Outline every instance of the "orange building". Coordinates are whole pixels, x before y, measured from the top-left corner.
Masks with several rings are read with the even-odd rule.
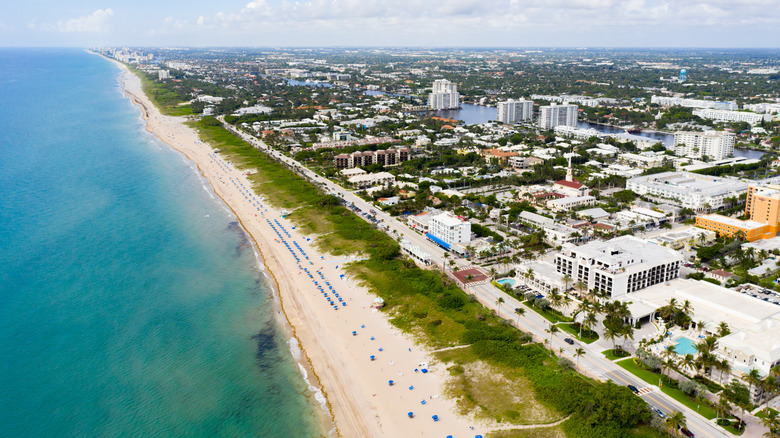
[[[773,234],[773,238],[780,230],[778,224],[780,221],[780,186],[771,185],[766,187],[750,186],[748,189],[746,203],[745,216],[749,217],[754,221],[764,223],[769,226],[768,232]]]
[[[737,232],[741,231],[746,239],[751,242],[760,239],[769,239],[775,237],[780,230],[780,186],[769,185],[764,187],[750,186],[747,193],[745,215],[751,219],[745,221],[715,214],[697,216],[695,225],[710,231],[714,231],[723,236],[733,237]]]
[[[708,214],[695,217],[695,226],[718,233],[718,235],[732,238],[740,231],[742,232],[747,241],[751,242],[759,239],[773,237],[773,236],[766,237],[768,232],[768,225],[749,220],[745,221],[729,217],[716,214]]]

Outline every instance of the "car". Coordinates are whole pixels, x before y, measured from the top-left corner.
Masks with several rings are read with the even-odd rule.
[[[666,417],[666,414],[658,408],[653,408],[653,411],[662,419]]]
[[[567,344],[572,345],[574,345],[574,340],[570,338],[565,338],[564,340]]]
[[[680,428],[680,432],[685,436],[689,438],[694,438],[695,436],[693,433],[686,428],[685,427],[681,427],[683,428]]]
[[[630,385],[630,384],[626,387],[636,394],[638,394],[639,390],[633,385]]]

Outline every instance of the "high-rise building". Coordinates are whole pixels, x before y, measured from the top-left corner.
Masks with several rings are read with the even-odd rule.
[[[714,160],[720,160],[732,156],[735,144],[735,134],[730,132],[720,131],[691,132],[687,131],[677,131],[674,135],[674,151],[676,155],[694,158],[701,158],[706,156]]]
[[[687,73],[686,69],[681,69],[679,76],[679,82],[685,82],[687,78]]]
[[[506,101],[498,102],[497,109],[497,116],[496,121],[503,123],[518,123],[516,122],[531,120],[533,115],[533,101],[522,99],[518,100],[510,99]]]
[[[459,98],[459,94],[457,90],[457,84],[451,82],[445,79],[438,79],[433,82],[432,92],[429,96],[429,108],[433,110],[456,109],[460,107]]]
[[[557,126],[562,126],[577,127],[578,108],[577,105],[558,105],[554,103],[548,106],[544,106],[540,107],[540,111],[539,124],[542,129],[551,129]]]

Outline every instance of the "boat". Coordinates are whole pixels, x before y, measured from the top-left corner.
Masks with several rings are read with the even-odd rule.
[[[626,129],[626,132],[632,134],[637,134],[642,132],[642,129],[639,127],[634,126]]]

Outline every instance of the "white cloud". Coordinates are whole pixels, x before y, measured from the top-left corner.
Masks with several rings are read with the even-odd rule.
[[[77,32],[105,32],[108,28],[108,21],[115,14],[111,8],[106,9],[98,9],[88,15],[76,18],[69,19],[65,21],[58,21],[56,25],[50,27],[54,30],[61,32],[72,33]]]

